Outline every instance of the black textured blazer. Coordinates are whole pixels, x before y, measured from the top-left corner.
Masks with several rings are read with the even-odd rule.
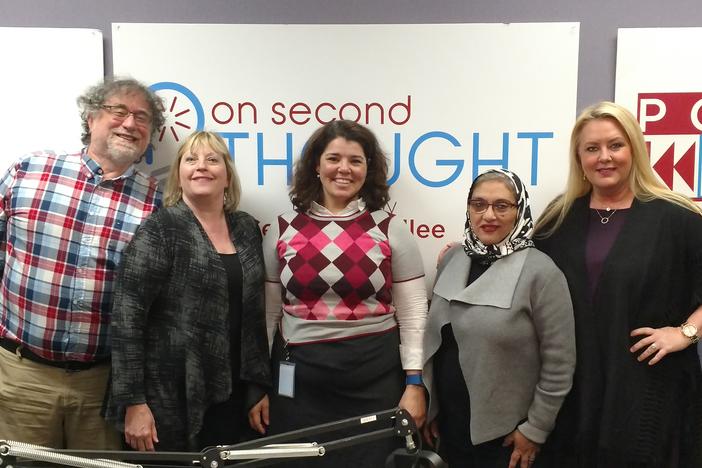
[[[205,411],[210,406],[228,399],[232,391],[227,276],[221,259],[192,211],[181,201],[177,205],[160,209],[144,222],[125,251],[116,282],[112,319],[112,381],[105,409],[107,419],[123,430],[126,406],[147,402],[153,414],[160,442],[157,450],[195,450]],[[264,308],[264,272],[260,231],[255,219],[246,213],[239,211],[226,214],[231,237],[239,256],[243,272],[241,334],[241,362],[239,378],[253,388],[268,387],[271,381]]]
[[[685,468],[702,466],[699,441],[702,418],[700,367],[695,346],[667,355],[655,366],[638,360],[628,349],[641,338],[629,336],[632,330],[642,327],[678,327],[702,302],[702,216],[661,199],[645,202],[634,200],[623,226],[606,259],[595,291],[590,295],[585,255],[589,220],[589,195],[576,200],[561,226],[547,239],[537,240],[537,247],[552,257],[567,278],[575,312],[577,360],[574,385],[564,404],[552,436],[565,442],[565,451],[576,455],[582,462],[579,466],[597,466],[597,456],[604,454],[623,463],[638,462],[646,466],[664,466],[670,451],[677,451]]]

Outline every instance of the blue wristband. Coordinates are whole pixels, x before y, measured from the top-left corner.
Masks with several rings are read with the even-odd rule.
[[[406,376],[406,385],[418,385],[422,386],[423,384],[422,375],[420,374],[411,374]]]

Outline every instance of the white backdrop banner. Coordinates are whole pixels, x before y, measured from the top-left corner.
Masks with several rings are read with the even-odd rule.
[[[536,216],[563,187],[567,171],[568,138],[576,107],[579,23],[542,24],[347,25],[250,25],[112,24],[114,72],[144,80],[164,98],[168,112],[167,124],[160,132],[158,146],[144,161],[146,171],[163,178],[180,142],[195,129],[217,130],[228,142],[243,184],[242,208],[259,218],[263,232],[278,213],[292,209],[287,196],[293,165],[309,135],[323,123],[340,118],[355,120],[370,127],[378,136],[390,162],[391,202],[387,208],[406,221],[421,249],[429,283],[433,280],[437,252],[448,242],[462,239],[468,186],[476,175],[495,166],[516,171],[530,190]]]
[[[699,59],[699,45],[702,41],[702,28],[633,28],[619,29],[618,38],[615,100],[620,104],[627,107],[639,120],[649,148],[652,167],[659,177],[669,188],[691,197],[697,201],[702,201],[702,80],[702,63]]]
[[[0,32],[0,61],[2,68],[0,75],[0,87],[3,91],[2,102],[4,111],[0,113],[0,132],[3,136],[3,152],[0,158],[0,171],[4,172],[10,164],[22,155],[31,151],[50,149],[57,151],[79,151],[82,146],[80,141],[81,125],[76,98],[90,86],[99,82],[104,77],[102,32],[90,29],[1,27]]]

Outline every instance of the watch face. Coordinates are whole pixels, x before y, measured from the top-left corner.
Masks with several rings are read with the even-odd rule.
[[[689,338],[692,338],[697,336],[697,329],[694,325],[686,324],[682,327],[682,330],[683,334]]]

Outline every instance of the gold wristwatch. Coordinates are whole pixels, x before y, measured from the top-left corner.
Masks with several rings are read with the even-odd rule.
[[[698,331],[697,327],[689,323],[685,322],[680,327],[682,334],[689,339],[693,344],[697,343],[700,339],[698,335]]]

